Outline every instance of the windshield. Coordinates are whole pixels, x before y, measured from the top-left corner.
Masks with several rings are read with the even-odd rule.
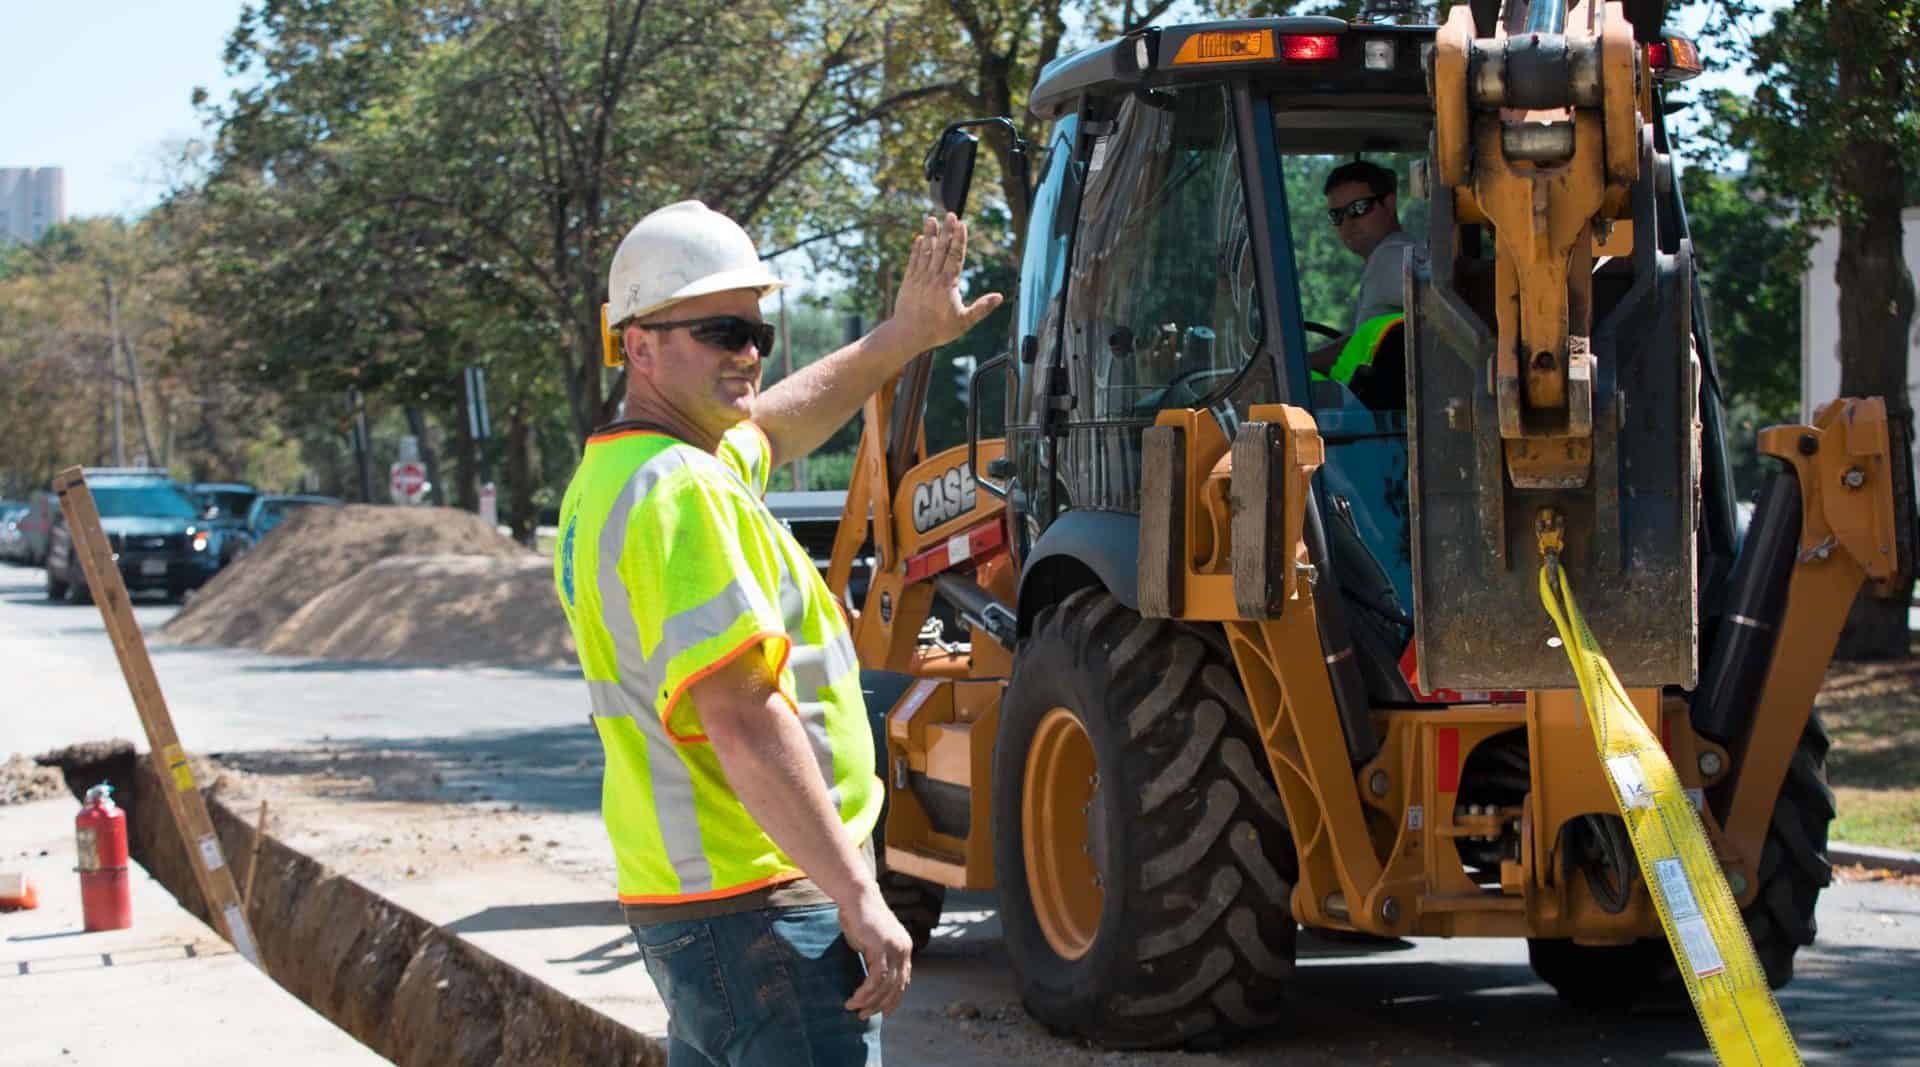
[[[218,518],[244,518],[256,495],[245,491],[221,490],[219,491],[203,491],[197,494],[202,506],[216,506],[219,510]]]
[[[261,504],[257,522],[263,529],[270,528],[284,520],[294,511],[312,506],[319,501],[287,499],[283,500],[271,500]]]
[[[1091,152],[1067,298],[1070,354],[1093,368],[1091,415],[1094,419],[1148,418],[1165,408],[1198,406],[1231,381],[1259,349],[1261,330],[1238,151],[1221,88],[1197,86],[1123,99],[1111,135],[1098,139]]]
[[[190,499],[177,487],[163,482],[139,486],[111,486],[95,487],[91,490],[99,513],[104,517],[151,517],[193,519],[199,514]]]

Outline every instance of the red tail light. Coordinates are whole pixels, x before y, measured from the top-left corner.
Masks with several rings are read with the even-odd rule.
[[[1697,46],[1688,38],[1675,34],[1668,34],[1663,39],[1650,42],[1646,45],[1649,65],[1655,78],[1662,81],[1684,81],[1699,75],[1703,70]]]
[[[1339,54],[1338,37],[1333,35],[1284,35],[1280,40],[1282,58],[1287,61],[1312,62],[1335,60]]]

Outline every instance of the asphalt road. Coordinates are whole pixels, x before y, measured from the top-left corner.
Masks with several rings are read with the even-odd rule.
[[[1529,972],[1520,942],[1427,939],[1365,950],[1303,938],[1292,1020],[1254,1041],[1214,1055],[1100,1053],[1048,1036],[1018,1013],[990,894],[958,894],[931,950],[921,958],[907,1004],[920,1023],[889,1028],[890,1061],[975,1067],[993,1064],[1357,1064],[1710,1063],[1712,1056],[1686,1007],[1600,1021],[1565,1009]],[[493,799],[586,819],[598,818],[598,747],[585,723],[585,695],[570,672],[481,671],[334,663],[168,645],[152,634],[175,607],[145,602],[135,608],[184,743],[203,752],[342,746],[416,751],[457,766],[474,755],[494,756]],[[1808,1063],[1920,1063],[1920,892],[1884,883],[1836,883],[1820,900],[1820,941],[1800,955],[1797,979],[1780,998]],[[40,571],[0,565],[0,756],[117,736],[140,739],[140,729],[96,609],[47,604]]]

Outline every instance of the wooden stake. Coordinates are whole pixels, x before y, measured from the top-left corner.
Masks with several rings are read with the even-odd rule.
[[[260,852],[267,823],[268,803],[264,797],[261,801],[255,836],[250,851],[249,865],[242,895],[242,914],[250,914],[250,904]]]
[[[98,606],[150,744],[150,759],[163,787],[162,791],[215,926],[245,959],[260,967],[260,962],[234,879],[176,733],[140,629],[132,613],[129,596],[80,466],[61,471],[53,481],[71,538],[71,550],[80,562],[88,586]]]

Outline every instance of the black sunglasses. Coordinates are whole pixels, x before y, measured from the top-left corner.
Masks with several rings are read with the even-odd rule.
[[[1338,208],[1328,209],[1327,214],[1330,224],[1336,228],[1342,225],[1345,220],[1361,218],[1369,213],[1379,201],[1380,197],[1370,196],[1362,196]]]
[[[695,319],[636,324],[647,330],[662,331],[685,327],[695,340],[732,352],[737,352],[752,341],[762,358],[771,356],[777,336],[777,328],[772,324],[750,320],[738,316],[729,315]]]

